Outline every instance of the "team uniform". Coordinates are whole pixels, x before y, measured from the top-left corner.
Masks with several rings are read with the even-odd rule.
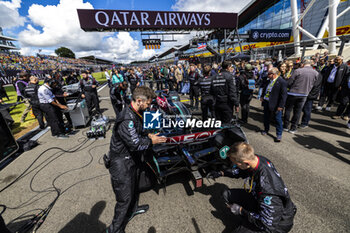
[[[112,136],[110,146],[109,159],[110,157],[110,166],[109,170],[113,189],[116,196],[117,203],[115,209],[114,217],[111,225],[109,226],[108,233],[118,233],[123,232],[128,220],[132,217],[136,210],[138,205],[138,180],[139,166],[141,163],[141,154],[152,145],[151,140],[148,136],[142,134],[142,127],[143,123],[142,116],[132,108],[132,105],[123,109],[117,117]]]
[[[289,232],[293,225],[293,221],[296,211],[296,207],[293,203],[290,197],[287,189],[280,175],[275,168],[272,162],[262,156],[258,156],[258,166],[253,170],[242,170],[238,168],[234,168],[224,171],[224,175],[233,178],[245,178],[248,184],[246,188],[249,194],[242,190],[232,189],[223,191],[223,198],[226,203],[236,203],[242,206],[243,223],[236,229],[235,233],[266,232]],[[243,200],[242,197],[248,197]]]

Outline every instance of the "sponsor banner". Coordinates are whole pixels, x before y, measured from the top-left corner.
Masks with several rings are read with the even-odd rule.
[[[294,40],[292,35],[289,41],[277,42],[263,42],[253,43],[246,45],[242,45],[243,52],[244,51],[248,51],[251,47],[252,49],[268,47],[292,43]],[[337,28],[336,31],[336,35],[338,36],[350,34],[350,25],[345,25],[347,26],[342,26]],[[212,56],[212,53],[208,52],[206,53],[202,53],[195,56],[200,56],[207,57]],[[235,52],[239,52],[241,51],[239,46],[236,46],[234,49]],[[328,37],[328,31],[326,31],[323,37],[324,38]],[[233,49],[234,48],[230,48],[226,50],[230,53]],[[220,53],[223,54],[225,50],[221,50]]]
[[[336,34],[337,36],[350,34],[350,25],[346,25],[346,26],[337,27],[336,32]],[[323,37],[323,38],[327,38],[328,36],[328,31],[326,31]]]
[[[18,76],[18,74],[22,71],[16,70],[1,70],[0,75],[0,80],[1,80],[6,84],[4,85],[12,84],[12,82],[13,78]],[[32,70],[31,69],[30,74],[35,76],[39,78],[39,80],[42,80],[46,77],[44,76],[52,71],[50,70]]]
[[[237,13],[225,13],[203,12],[155,11],[145,11],[123,10],[99,10],[77,9],[81,28],[85,31],[106,31],[151,30],[187,30],[200,29],[204,30],[215,29],[233,29],[237,27],[238,17]]]
[[[249,35],[249,41],[254,42],[273,42],[290,41],[291,33],[292,35],[292,30],[290,29],[251,29]]]

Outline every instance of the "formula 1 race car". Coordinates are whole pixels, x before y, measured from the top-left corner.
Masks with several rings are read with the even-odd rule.
[[[163,127],[159,129],[160,135],[167,137],[166,143],[154,145],[151,149],[146,152],[145,157],[145,161],[148,166],[157,180],[159,184],[166,186],[166,180],[168,176],[183,172],[189,172],[192,176],[196,188],[202,187],[202,180],[206,173],[213,169],[224,168],[231,166],[231,161],[227,158],[226,153],[231,145],[236,142],[247,141],[245,134],[238,124],[233,121],[232,123],[213,128],[193,127],[182,128],[178,127],[172,127],[168,130]],[[175,115],[176,121],[186,120],[191,122],[191,112],[185,105],[181,103],[179,96],[174,93],[169,93],[166,95],[160,92],[157,99],[158,107],[153,106],[153,111],[156,109],[162,111],[163,114],[170,114]]]

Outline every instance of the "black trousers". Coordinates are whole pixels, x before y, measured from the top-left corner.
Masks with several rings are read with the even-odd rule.
[[[3,233],[11,233],[6,226],[6,225],[1,215],[0,216],[0,232]]]
[[[163,88],[163,84],[162,80],[156,80],[157,88],[157,90],[162,90]]]
[[[69,112],[64,112],[64,114],[68,122],[70,127],[72,127],[72,122]],[[59,103],[63,105],[67,105],[67,103],[65,99],[66,98],[60,97],[57,98],[57,99]]]
[[[35,104],[33,105],[32,106],[32,111],[34,115],[38,121],[40,129],[44,129],[45,128],[45,124],[43,119],[44,115],[42,110],[40,109],[40,105],[36,104]]]
[[[248,121],[250,106],[250,102],[252,98],[252,95],[245,95],[241,94],[240,97],[241,113],[241,118],[243,122],[247,122]]]
[[[97,113],[101,113],[100,109],[98,96],[97,93],[93,92],[86,92],[85,94],[85,98],[88,108],[90,116],[92,113],[94,107]]]
[[[258,212],[258,204],[256,200],[253,196],[252,194],[246,192],[245,190],[241,189],[225,189],[222,194],[223,201],[226,203],[231,204],[235,203],[241,206],[246,210],[247,210],[251,212]],[[264,232],[252,224],[245,218],[241,216],[239,220],[241,221],[237,224],[240,225],[232,232],[237,233],[247,233]]]
[[[191,85],[189,94],[190,96],[190,103],[191,107],[195,107],[197,110],[199,106],[199,91],[196,87],[192,87]]]
[[[215,105],[213,97],[209,96],[202,96],[201,102],[202,120],[204,121],[208,119],[208,113],[210,113],[211,117],[211,118],[215,118],[215,109],[214,107]]]
[[[118,158],[111,161],[111,166],[109,170],[111,177],[112,187],[115,194],[117,203],[116,202],[112,223],[109,227],[109,233],[123,233],[128,221],[132,215],[136,210],[138,203],[139,194],[137,186],[138,182],[138,170],[136,165],[134,161],[130,158]]]
[[[326,102],[328,100],[327,107],[331,107],[334,101],[335,101],[339,91],[339,89],[334,86],[334,83],[329,83],[327,81],[324,87],[324,93],[321,95],[320,100],[318,105],[322,107]]]
[[[227,103],[216,103],[215,106],[215,116],[217,120],[221,120],[222,123],[230,123],[233,117],[233,106]]]
[[[307,97],[300,96],[296,96],[288,95],[285,106],[284,124],[284,128],[288,128],[291,123],[291,129],[294,130],[296,129],[299,122],[302,110],[307,98]],[[293,116],[291,120],[290,120],[292,110],[293,112]]]
[[[170,91],[174,91],[175,89],[175,83],[172,81],[170,81],[168,82],[169,88]]]
[[[121,112],[123,108],[123,104],[122,97],[119,93],[116,94],[111,91],[110,94],[111,101],[114,111],[116,115],[117,116],[118,116],[120,112]],[[111,89],[112,91],[112,88]]]
[[[55,136],[64,133],[62,114],[58,108],[50,104],[40,104],[40,108],[45,114],[46,119],[48,123],[51,128],[51,132],[53,136]]]
[[[339,116],[343,115],[346,116],[350,116],[350,104],[349,106],[350,98],[350,90],[349,88],[345,88],[343,87],[340,93],[340,104],[337,109],[336,115]],[[346,108],[346,112],[345,110]],[[348,108],[347,106],[348,105]]]

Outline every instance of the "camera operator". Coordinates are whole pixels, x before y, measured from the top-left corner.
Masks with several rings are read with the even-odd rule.
[[[99,103],[99,100],[97,92],[97,81],[93,77],[89,75],[88,71],[83,71],[82,74],[82,78],[80,81],[80,85],[82,92],[82,98],[85,98],[87,106],[88,106],[89,113],[91,116],[92,112],[92,109],[95,107],[97,114],[101,114]]]
[[[51,79],[47,78],[44,82],[44,85],[40,86],[38,90],[38,97],[40,105],[40,109],[45,113],[46,119],[51,129],[52,136],[53,136],[59,139],[65,139],[69,137],[65,135],[64,127],[64,123],[62,118],[62,114],[61,110],[67,110],[68,107],[59,103],[55,96],[53,95],[52,91],[58,83],[57,80],[51,78]]]
[[[123,233],[126,225],[130,218],[137,214],[144,213],[148,210],[149,206],[147,205],[138,206],[138,172],[141,162],[141,158],[142,152],[149,148],[153,144],[162,143],[166,141],[166,137],[160,137],[156,134],[143,135],[142,130],[143,120],[142,113],[150,106],[152,99],[156,97],[154,91],[147,87],[143,86],[135,89],[133,93],[131,105],[123,109],[117,117],[113,130],[113,134],[111,139],[109,156],[105,161],[111,175],[111,180],[113,189],[116,196],[116,202],[114,217],[112,223],[106,231],[109,233]]]

